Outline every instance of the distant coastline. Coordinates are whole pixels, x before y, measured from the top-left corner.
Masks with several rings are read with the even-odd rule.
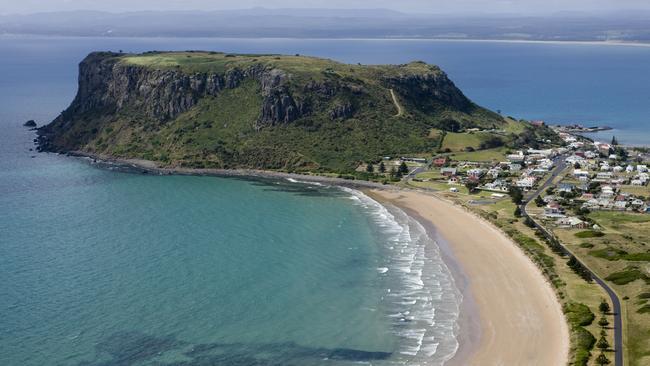
[[[326,40],[348,41],[408,41],[412,42],[423,41],[458,42],[499,43],[528,44],[571,45],[587,45],[618,46],[643,47],[650,47],[650,42],[632,41],[605,41],[583,40],[552,40],[502,39],[465,38],[433,37],[392,37],[388,36],[380,37],[257,37],[247,36],[237,37],[207,36],[172,36],[168,35],[148,36],[114,36],[92,35],[66,35],[31,33],[0,33],[0,38],[46,38],[79,39],[85,38],[90,39],[188,39],[200,39],[245,40]]]

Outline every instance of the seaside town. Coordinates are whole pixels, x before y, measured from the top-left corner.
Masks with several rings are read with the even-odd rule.
[[[540,131],[551,128],[556,135],[555,141],[541,140],[515,146],[511,144],[488,148],[466,145],[484,131],[464,131],[446,136],[463,142],[454,150],[446,149],[444,139],[439,150],[429,160],[419,157],[385,158],[381,164],[398,185],[435,192],[484,218],[512,238],[542,270],[557,291],[569,320],[573,337],[584,337],[576,350],[576,365],[606,364],[620,356],[611,345],[621,342],[609,325],[621,320],[630,334],[644,335],[650,328],[650,269],[646,266],[650,258],[650,152],[649,148],[621,145],[615,136],[606,142],[591,139],[585,133],[609,130],[605,127],[549,126],[542,121],[531,121],[527,125]],[[606,299],[610,297],[626,309],[624,319],[615,320],[621,310],[610,311]],[[629,349],[643,349],[642,337],[632,340]],[[591,320],[571,322],[573,310]]]
[[[444,190],[455,193],[463,191],[480,191],[489,192],[492,199],[503,199],[515,189],[526,193],[536,188],[559,165],[560,174],[535,202],[538,207],[543,207],[543,218],[561,226],[584,228],[590,225],[582,218],[585,212],[599,210],[637,212],[650,214],[650,170],[650,154],[646,149],[620,146],[614,137],[610,143],[592,141],[575,133],[566,132],[566,128],[558,127],[556,131],[564,142],[561,146],[538,149],[529,148],[503,152],[503,160],[456,159],[453,155],[443,154],[433,157],[428,170],[422,167],[428,162],[422,158],[403,157],[392,164],[404,163],[410,168],[406,174],[416,186]],[[544,122],[534,121],[533,125]]]

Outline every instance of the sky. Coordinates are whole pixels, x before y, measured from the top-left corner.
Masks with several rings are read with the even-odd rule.
[[[96,10],[117,12],[147,10],[211,10],[242,9],[254,7],[279,8],[352,8],[356,9],[373,8],[383,8],[412,13],[499,13],[544,14],[569,11],[596,12],[607,12],[637,9],[650,10],[650,0],[326,0],[199,0],[9,0],[0,0],[0,14],[80,10]]]

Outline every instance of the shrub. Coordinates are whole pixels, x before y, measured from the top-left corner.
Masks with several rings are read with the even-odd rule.
[[[603,232],[591,230],[585,230],[587,231],[582,231],[575,234],[576,237],[581,238],[588,238],[603,237],[605,234]]]
[[[595,318],[595,316],[591,310],[585,304],[573,302],[570,302],[564,305],[564,312],[569,322],[573,325],[583,326],[587,326],[591,324]]]

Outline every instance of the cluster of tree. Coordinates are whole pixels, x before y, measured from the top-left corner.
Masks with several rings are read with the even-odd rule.
[[[405,162],[402,162],[397,169],[394,167],[392,167],[389,173],[391,179],[396,180],[400,180],[404,175],[408,174],[409,170],[408,167]],[[385,172],[385,168],[384,166],[384,170]],[[381,169],[381,164],[380,167]]]
[[[453,119],[444,119],[438,123],[438,126],[441,130],[451,132],[459,132],[462,128],[462,127],[461,123]]]
[[[586,281],[590,282],[593,280],[590,272],[575,256],[571,255],[569,261],[568,259],[567,265],[577,274]]]
[[[522,203],[523,199],[523,194],[522,190],[518,187],[512,185],[509,189],[509,195],[511,196],[512,202],[516,204],[516,205],[520,205]]]
[[[379,163],[378,169],[379,173],[383,174],[384,173],[386,172],[386,168],[384,163],[383,161]],[[368,163],[366,167],[366,171],[369,173],[373,173],[375,172],[375,168],[373,164],[372,163]]]
[[[493,148],[500,147],[504,145],[504,143],[502,139],[496,136],[490,136],[489,138],[481,142],[479,146],[480,149],[488,149]]]
[[[543,198],[539,195],[535,198],[535,200],[534,201],[537,207],[542,207],[546,204]]]
[[[559,241],[559,240],[553,237],[546,237],[545,235],[544,240],[552,251],[557,254],[562,256],[566,256],[566,252]]]
[[[603,299],[599,306],[599,310],[601,313],[601,317],[597,324],[601,327],[600,337],[595,346],[601,350],[600,355],[596,359],[596,364],[601,365],[606,365],[612,363],[607,357],[604,352],[610,348],[610,345],[606,338],[607,335],[606,328],[609,324],[609,322],[605,316],[611,311],[610,306],[608,302]]]
[[[465,184],[465,186],[468,190],[469,193],[475,193],[479,184],[477,183],[479,182],[471,181],[467,181]]]

